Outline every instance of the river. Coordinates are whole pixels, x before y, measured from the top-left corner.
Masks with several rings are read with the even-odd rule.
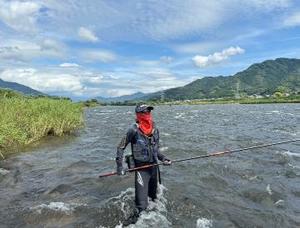
[[[134,210],[134,175],[116,176],[99,179],[98,174],[115,170],[115,154],[117,145],[129,126],[134,122],[134,107],[107,107],[88,108],[85,113],[86,126],[74,136],[50,137],[23,152],[12,155],[0,163],[0,227],[122,227],[124,222]],[[159,188],[159,199],[155,202],[151,202],[147,211],[143,212],[136,224],[128,227],[196,227],[200,228],[219,227],[300,227],[300,142],[295,142],[261,149],[257,149],[220,157],[215,157],[178,163],[168,167],[161,167],[162,184]],[[154,107],[153,116],[160,131],[161,151],[171,159],[185,158],[228,149],[233,149],[297,138],[300,138],[300,104],[241,105],[226,105],[162,106]]]

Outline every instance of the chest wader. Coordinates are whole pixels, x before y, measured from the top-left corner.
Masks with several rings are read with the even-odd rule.
[[[135,203],[137,208],[141,211],[146,209],[148,205],[148,196],[154,201],[157,197],[157,193],[158,179],[160,183],[160,178],[158,166],[154,166],[143,170],[135,171]],[[132,152],[136,167],[144,165],[149,164],[157,163],[158,139],[158,135],[154,132],[153,136],[149,137],[145,136],[138,130],[137,131],[135,143],[132,144]]]
[[[141,211],[146,209],[148,205],[148,197],[152,198],[150,199],[154,201],[157,197],[158,174],[158,170],[157,167],[152,167],[147,169],[138,171],[135,174],[135,203],[137,208]]]

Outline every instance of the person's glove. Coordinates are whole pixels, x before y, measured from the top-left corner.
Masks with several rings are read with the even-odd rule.
[[[172,161],[168,159],[164,159],[163,161],[163,165],[171,165],[172,163]]]
[[[125,170],[122,166],[118,166],[117,169],[117,174],[120,175],[125,175],[126,173],[126,168]]]
[[[117,166],[116,171],[118,175],[125,175],[126,173],[126,171],[123,167],[123,162],[121,158],[120,157],[116,157],[116,164]]]

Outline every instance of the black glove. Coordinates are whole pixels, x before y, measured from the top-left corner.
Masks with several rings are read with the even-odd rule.
[[[168,159],[164,159],[163,161],[163,165],[171,165],[172,163],[172,161]]]
[[[116,171],[118,175],[125,175],[126,173],[126,171],[123,167],[123,161],[120,157],[116,157],[116,163],[117,167]]]

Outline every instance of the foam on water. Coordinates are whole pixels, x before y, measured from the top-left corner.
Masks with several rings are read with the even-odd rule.
[[[197,228],[208,228],[212,227],[212,220],[211,220],[204,218],[199,218],[198,220],[197,218],[196,227]]]
[[[61,212],[69,215],[74,211],[76,207],[81,206],[87,206],[84,204],[71,203],[57,202],[51,202],[48,204],[42,204],[34,207],[30,207],[30,210],[32,210],[38,213],[39,214],[41,214],[43,210],[48,210],[57,212]]]
[[[281,199],[277,201],[273,204],[278,207],[283,207],[285,202],[285,201]]]
[[[123,191],[117,196],[111,198],[108,200],[113,200],[115,199],[120,200],[125,197],[126,198],[130,198],[134,193],[134,188],[130,188],[126,189],[125,191]]]
[[[287,132],[289,131],[278,129],[273,130],[271,131],[274,132],[288,135],[293,136],[297,136],[297,133],[291,132]]]
[[[113,197],[108,201],[111,201],[112,200],[114,205],[115,205],[119,208],[120,208],[125,218],[127,218],[129,217],[131,213],[130,206],[127,202],[134,199],[135,188],[129,188],[124,191],[122,191],[118,196],[114,197]]]
[[[270,196],[271,195],[273,194],[269,183],[266,188],[266,190]]]
[[[176,119],[184,118],[184,113],[175,113],[177,114],[173,117]]]
[[[170,148],[166,147],[161,147],[160,150],[162,152],[166,151]]]
[[[2,168],[0,168],[0,175],[4,175],[3,176],[9,173],[10,173],[10,171]]]
[[[284,155],[292,156],[296,157],[300,157],[300,153],[296,153],[288,151],[283,152]]]
[[[293,169],[299,169],[300,171],[300,166],[294,165],[290,163],[288,163],[288,166],[292,168]]]
[[[119,221],[119,224],[114,228],[130,227],[128,228],[147,227],[153,226],[156,227],[170,227],[171,225],[166,216],[167,210],[166,208],[167,200],[164,196],[164,193],[167,189],[163,185],[159,185],[158,189],[157,200],[153,201],[149,201],[149,205],[146,211],[143,211],[140,215],[136,223],[128,226],[123,225],[122,221]],[[110,199],[109,201],[113,200],[113,204],[118,205],[122,213],[125,220],[128,219],[134,209],[128,205],[128,200],[134,201],[134,188],[129,188],[122,192],[117,196]]]

